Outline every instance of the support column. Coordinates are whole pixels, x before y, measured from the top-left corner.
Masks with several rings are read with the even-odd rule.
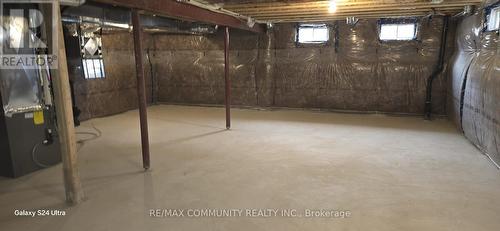
[[[145,170],[150,169],[150,157],[149,144],[148,131],[147,110],[146,93],[144,73],[143,60],[142,35],[142,28],[140,24],[140,16],[137,10],[133,8],[132,13],[132,19],[134,42],[135,60],[136,66],[137,88],[139,110],[140,116],[140,124],[141,136],[142,148],[143,166]]]
[[[231,124],[231,115],[230,111],[231,97],[231,80],[229,74],[229,27],[225,27],[224,38],[224,54],[225,66],[224,64],[225,70],[225,98],[226,120],[226,128],[230,130]]]
[[[65,187],[66,201],[71,204],[77,204],[83,201],[84,195],[79,174],[77,160],[77,153],[76,138],[72,106],[68,71],[67,66],[67,62],[63,32],[59,1],[55,1],[53,7],[53,11],[57,25],[57,33],[52,33],[57,35],[58,45],[57,51],[53,50],[53,54],[57,52],[58,64],[58,69],[52,71],[53,77],[52,79],[57,120],[58,132],[63,165],[64,183]]]

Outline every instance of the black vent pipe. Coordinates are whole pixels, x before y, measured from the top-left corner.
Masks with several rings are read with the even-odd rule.
[[[446,49],[446,45],[448,28],[449,20],[449,16],[445,16],[443,20],[443,26],[441,38],[441,44],[439,52],[439,56],[438,63],[430,77],[428,78],[427,83],[426,93],[425,110],[424,115],[426,120],[430,120],[431,119],[432,109],[432,90],[434,78],[435,80],[439,74],[443,72]]]

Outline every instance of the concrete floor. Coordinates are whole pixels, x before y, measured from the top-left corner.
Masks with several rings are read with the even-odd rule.
[[[297,111],[275,111],[233,110],[233,130],[224,130],[224,109],[218,108],[167,106],[154,106],[149,108],[152,169],[144,174],[142,170],[137,110],[114,116],[86,121],[78,131],[91,131],[92,123],[102,131],[102,137],[84,145],[79,152],[80,171],[87,200],[76,207],[67,207],[64,202],[61,164],[18,179],[0,179],[0,230],[70,230],[74,231],[119,230],[382,230],[468,230],[500,230],[500,172],[446,120],[425,121],[415,117],[394,117],[379,115],[359,115]],[[349,210],[352,215],[348,218],[263,217],[193,218],[154,218],[149,216],[149,208],[195,209],[200,208],[240,209],[255,208],[298,209],[326,209]],[[14,209],[34,210],[44,208],[65,210],[65,217],[14,217]]]

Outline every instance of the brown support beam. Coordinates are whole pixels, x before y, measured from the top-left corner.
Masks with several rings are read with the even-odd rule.
[[[175,18],[183,20],[201,22],[224,26],[261,33],[265,32],[265,26],[257,23],[251,27],[243,20],[227,14],[216,12],[186,3],[184,3],[174,0],[92,0],[96,2],[135,9],[142,10],[162,16]]]
[[[150,168],[150,158],[149,143],[148,130],[147,111],[146,92],[144,75],[143,58],[142,35],[142,28],[140,24],[140,16],[138,11],[135,8],[132,12],[132,19],[134,42],[135,59],[136,67],[137,87],[137,91],[139,103],[140,124],[141,136],[142,148],[143,166],[146,170]]]
[[[226,120],[226,128],[230,130],[231,124],[231,115],[230,111],[231,97],[231,80],[229,74],[229,35],[229,27],[225,27],[224,36],[224,56],[225,66],[224,64],[225,72],[225,98]]]
[[[56,17],[57,28],[53,28],[57,30],[56,34],[58,42],[57,52],[58,62],[58,69],[53,71],[53,83],[54,99],[56,111],[59,140],[62,157],[64,180],[66,199],[69,204],[77,204],[83,201],[84,195],[80,180],[77,161],[77,151],[75,129],[74,124],[68,71],[62,24],[61,18],[59,1],[55,1],[53,7],[54,13]]]

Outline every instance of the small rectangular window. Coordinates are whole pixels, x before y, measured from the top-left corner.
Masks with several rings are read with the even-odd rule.
[[[380,26],[380,32],[379,36],[380,40],[387,41],[393,40],[402,41],[415,40],[416,38],[417,24],[415,23],[382,23]]]
[[[297,34],[297,42],[303,44],[315,44],[326,43],[329,39],[329,31],[327,25],[323,24],[303,24],[298,27]]]
[[[105,77],[104,70],[103,60],[101,59],[84,59],[82,60],[83,64],[83,67],[84,71],[85,79],[90,79],[103,78]]]
[[[496,31],[500,29],[500,6],[497,6],[491,9],[490,10],[489,14],[487,14],[487,31]]]
[[[102,29],[96,29],[95,32],[82,32],[84,26],[80,25],[80,29],[79,34],[80,38],[80,46],[82,59],[82,63],[84,74],[85,79],[98,79],[105,78],[105,73],[103,60],[102,49]],[[99,25],[90,25],[98,28]],[[87,29],[88,29],[89,25],[85,25]]]

